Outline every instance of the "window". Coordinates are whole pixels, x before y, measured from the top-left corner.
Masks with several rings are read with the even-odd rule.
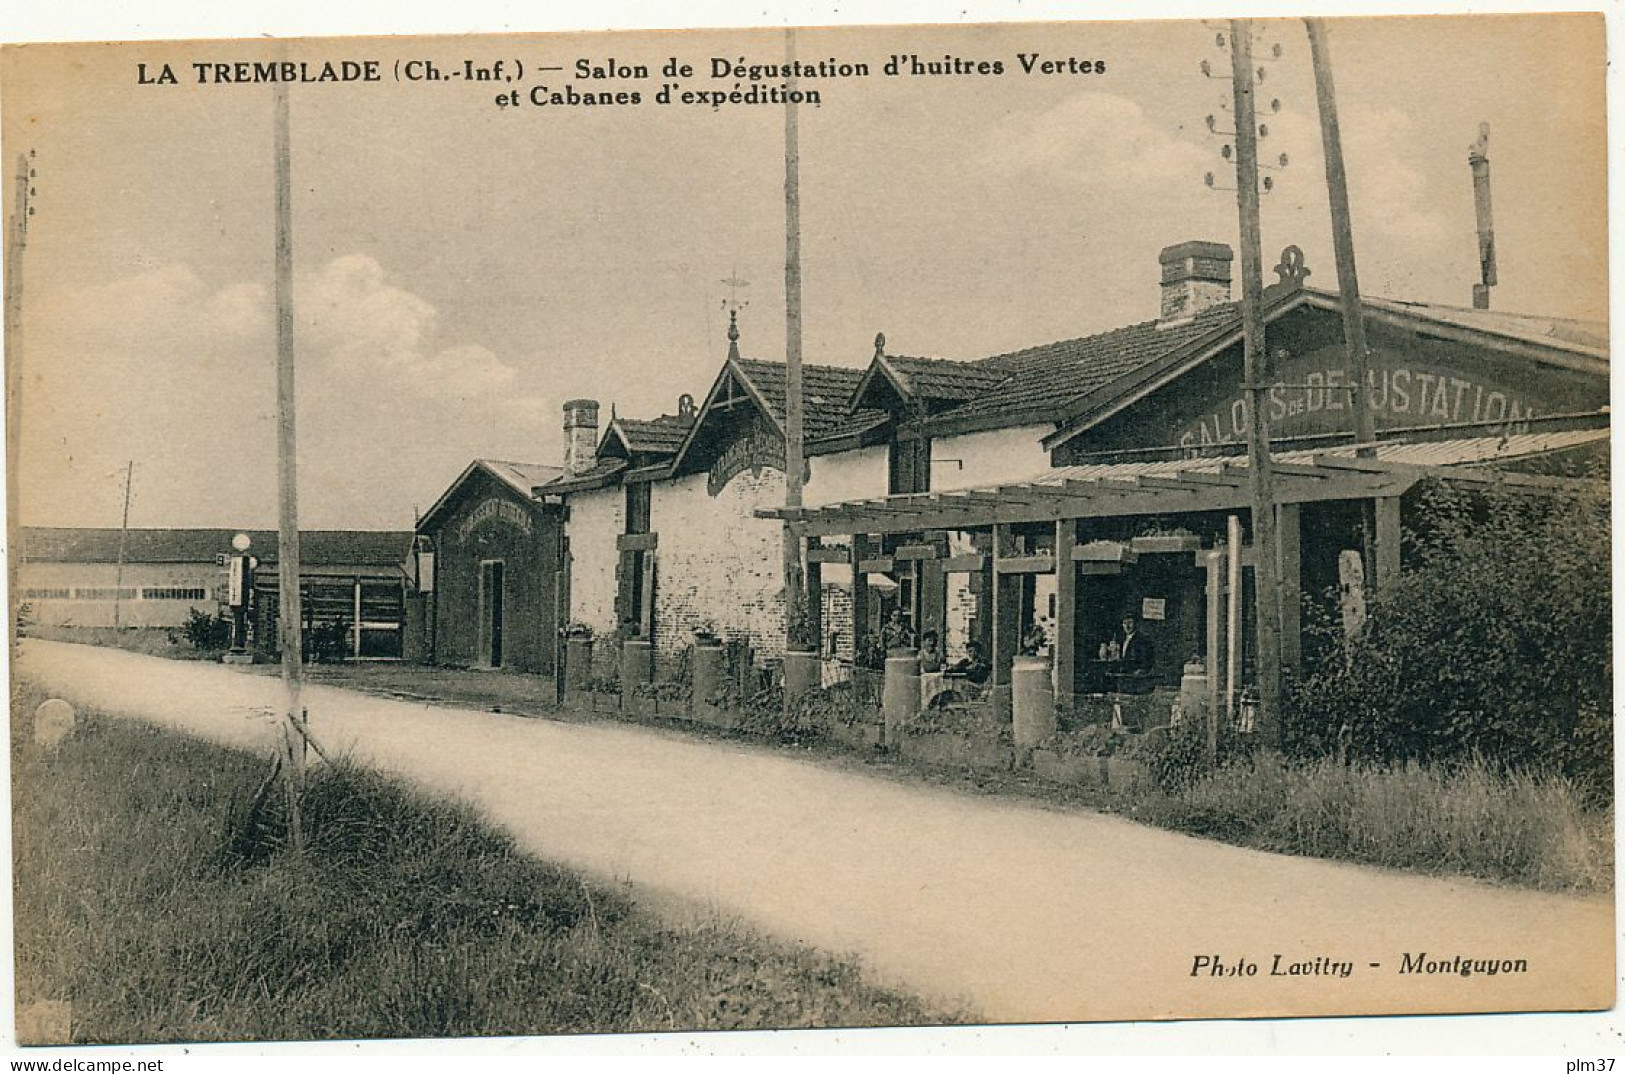
[[[136,600],[138,591],[133,587],[76,587],[74,593],[75,599],[104,601],[121,600]]]
[[[72,589],[65,587],[24,588],[22,596],[26,600],[64,600],[71,599]]]
[[[208,596],[208,590],[204,587],[144,587],[141,591],[141,600],[173,600],[193,602],[206,600]]]

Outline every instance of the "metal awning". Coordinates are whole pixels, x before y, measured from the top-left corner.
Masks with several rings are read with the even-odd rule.
[[[1251,501],[1245,458],[1209,458],[1077,465],[1055,468],[1016,483],[857,500],[798,509],[776,508],[756,511],[757,516],[797,522],[808,536],[857,533],[880,534],[935,529],[970,529],[994,525],[1082,518],[1243,510]],[[1274,500],[1278,503],[1300,503],[1398,496],[1427,476],[1474,485],[1497,484],[1545,489],[1573,487],[1576,480],[1498,471],[1489,467],[1607,441],[1608,429],[1587,429],[1413,443],[1387,442],[1369,446],[1376,454],[1361,457],[1355,445],[1281,452],[1274,455]]]

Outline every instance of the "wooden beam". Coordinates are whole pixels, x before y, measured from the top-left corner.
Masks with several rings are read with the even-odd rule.
[[[933,560],[940,558],[938,550],[933,544],[905,544],[897,547],[893,553],[893,559],[906,561]]]
[[[977,553],[968,553],[946,557],[941,560],[942,569],[946,573],[963,573],[980,571],[985,567],[986,557]]]
[[[1402,468],[1388,464],[1384,464],[1374,460],[1351,457],[1317,454],[1313,461],[1316,467],[1335,470],[1349,470],[1374,474],[1389,474]]]
[[[996,573],[1003,575],[1054,573],[1056,558],[1053,553],[1039,553],[1041,554],[1000,557],[996,563]]]
[[[851,554],[849,547],[839,546],[814,546],[808,548],[807,555],[808,563],[837,563],[842,564],[849,563]]]
[[[1096,540],[1073,545],[1070,558],[1077,561],[1095,562],[1132,563],[1137,561],[1137,555],[1127,543],[1113,540]]]
[[[616,541],[617,551],[621,552],[654,550],[658,545],[658,534],[652,533],[626,534],[618,535]]]
[[[1181,471],[1178,476],[1180,480],[1199,485],[1224,487],[1229,488],[1243,488],[1246,484],[1245,479],[1230,474],[1199,471]]]
[[[895,563],[892,557],[887,556],[868,558],[858,561],[856,570],[861,574],[874,573],[889,573],[895,569]]]

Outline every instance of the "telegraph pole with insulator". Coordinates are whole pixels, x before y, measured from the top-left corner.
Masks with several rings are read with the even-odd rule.
[[[1262,264],[1260,222],[1258,140],[1260,132],[1255,101],[1255,76],[1251,20],[1237,19],[1230,21],[1230,44],[1236,143],[1235,155],[1240,248],[1244,394],[1248,425],[1249,480],[1253,534],[1257,660],[1256,670],[1259,705],[1254,729],[1261,741],[1278,744],[1280,735],[1281,663],[1278,548],[1269,435],[1264,399],[1268,388],[1267,352],[1262,311]]]

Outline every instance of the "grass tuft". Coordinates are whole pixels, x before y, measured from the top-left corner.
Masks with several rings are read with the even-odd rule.
[[[1268,753],[1250,760],[1221,768],[1172,795],[1150,790],[1138,804],[1141,817],[1184,831],[1296,854],[1355,861],[1433,873],[1456,873],[1550,890],[1598,892],[1611,889],[1613,870],[1612,830],[1608,812],[1589,807],[1573,783],[1560,775],[1505,772],[1480,760],[1450,767],[1346,765],[1329,758],[1294,763]]]
[[[443,802],[345,762],[313,770],[302,805],[306,850],[288,850],[281,792],[259,793],[269,768],[267,760],[93,713],[55,752],[40,751],[30,741],[29,717],[39,696],[14,698],[13,739],[16,956],[18,1005],[56,998],[71,1002],[73,1043],[416,1037],[945,1023],[965,1017],[867,983],[854,964],[768,940],[720,918],[676,926],[640,907],[626,887],[601,884],[526,856],[468,809]]]

